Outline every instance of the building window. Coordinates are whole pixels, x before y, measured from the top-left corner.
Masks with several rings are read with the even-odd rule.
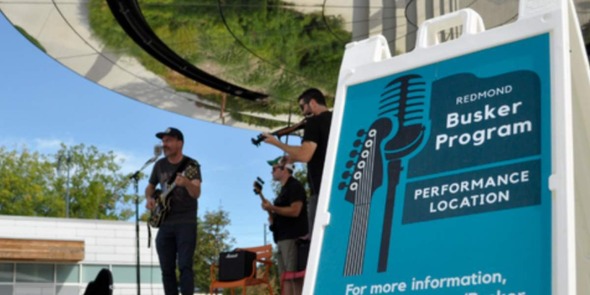
[[[88,283],[94,280],[100,271],[104,268],[109,269],[109,265],[83,265],[82,272],[82,283]]]
[[[113,265],[112,268],[114,283],[123,283],[128,284],[137,283],[136,265]],[[162,283],[161,276],[161,272],[159,266],[140,266],[140,283],[145,284],[153,283],[160,284]]]
[[[135,266],[125,265],[113,265],[113,269],[112,271],[114,283],[135,283],[136,281],[136,268]]]
[[[16,282],[21,282],[44,283],[54,283],[54,264],[16,264]]]
[[[12,263],[0,263],[0,282],[8,282],[12,283],[14,278],[13,276],[14,270],[14,264]],[[0,294],[4,294],[6,293],[2,293]]]
[[[78,286],[71,286],[57,285],[55,294],[58,295],[79,295],[80,293],[80,287]]]
[[[157,266],[142,266],[141,269],[141,283],[154,284],[162,284],[161,270],[160,267],[156,265]]]
[[[13,286],[11,285],[0,285],[0,294],[13,294]]]
[[[59,283],[79,283],[80,280],[79,267],[80,266],[71,264],[73,265],[66,264],[62,265],[63,264],[60,264],[56,265],[56,282]]]

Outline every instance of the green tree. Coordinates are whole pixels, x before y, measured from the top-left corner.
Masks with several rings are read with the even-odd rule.
[[[66,199],[69,195],[69,216],[77,218],[121,220],[126,220],[134,214],[130,202],[134,195],[125,194],[128,185],[128,177],[122,174],[114,152],[110,151],[106,153],[99,151],[97,147],[81,144],[69,147],[62,143],[60,150],[54,155],[42,155],[37,152],[31,152],[27,149],[9,151],[0,146],[0,214],[32,216],[66,217]]]
[[[235,239],[231,237],[229,231],[225,228],[231,223],[228,212],[220,208],[216,211],[206,211],[202,219],[198,217],[198,229],[197,248],[195,252],[195,260],[194,264],[195,278],[195,287],[202,292],[208,292],[210,283],[210,268],[212,264],[218,264],[218,260],[220,252],[230,251],[235,243]],[[267,292],[265,286],[252,286],[247,288],[247,295],[263,294]],[[276,267],[271,269],[271,276],[273,280],[274,291],[279,295],[278,284],[278,275],[277,275]],[[230,290],[223,289],[222,294],[230,294]],[[263,266],[259,266],[258,272],[263,271]]]
[[[135,196],[124,193],[131,184],[128,176],[119,172],[121,167],[117,162],[116,156],[113,151],[102,153],[97,147],[80,144],[70,147],[63,144],[55,157],[56,165],[59,159],[70,158],[69,164],[65,169],[70,169],[69,186],[70,209],[69,217],[120,220],[128,220],[134,213],[131,202]],[[67,195],[67,174],[60,173],[55,188],[61,195]]]
[[[216,211],[207,211],[202,218],[198,218],[197,239],[197,247],[195,253],[194,267],[195,275],[195,287],[203,292],[209,290],[210,280],[210,268],[211,264],[217,264],[220,252],[229,251],[233,246],[235,239],[231,237],[227,227],[231,223],[228,212],[220,208]]]
[[[9,152],[5,147],[0,147],[0,214],[11,215],[40,216],[63,216],[64,212],[64,204],[63,199],[59,199],[57,194],[52,188],[56,176],[54,167],[47,157],[36,152],[32,152],[26,149],[19,152],[15,150]]]

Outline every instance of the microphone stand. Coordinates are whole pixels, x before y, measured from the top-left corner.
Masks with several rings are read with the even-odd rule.
[[[136,277],[137,291],[137,295],[141,295],[140,280],[140,246],[139,223],[139,194],[138,183],[140,178],[140,174],[142,170],[143,170],[149,165],[157,160],[158,156],[154,156],[154,157],[150,159],[138,170],[129,177],[130,180],[133,180],[134,191],[135,195],[135,222],[136,244]]]

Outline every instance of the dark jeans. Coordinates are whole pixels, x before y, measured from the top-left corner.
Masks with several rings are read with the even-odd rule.
[[[156,246],[159,258],[160,265],[162,272],[162,277],[164,289],[166,295],[178,295],[178,285],[176,277],[176,268],[178,260],[178,268],[180,272],[180,284],[181,294],[186,295],[192,295],[194,291],[193,257],[196,245],[196,224],[167,224],[163,223],[159,229],[156,239]]]

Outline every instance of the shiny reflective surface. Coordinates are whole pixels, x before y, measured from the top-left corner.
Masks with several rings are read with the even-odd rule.
[[[518,1],[483,0],[459,1],[423,0],[419,1],[321,0],[282,1],[262,0],[141,0],[137,2],[149,27],[166,46],[191,65],[228,83],[253,91],[265,94],[266,98],[253,100],[242,98],[194,81],[165,66],[148,54],[126,34],[115,19],[105,0],[0,0],[0,10],[11,23],[49,56],[84,77],[112,90],[139,101],[193,118],[237,127],[261,130],[271,130],[301,121],[296,96],[306,88],[315,87],[325,92],[330,100],[334,97],[340,62],[346,44],[354,40],[360,40],[375,34],[384,34],[394,55],[412,50],[415,42],[417,25],[429,18],[467,7],[481,14],[487,30],[517,20]],[[589,43],[590,0],[574,1],[586,42]],[[461,32],[446,32],[446,38],[451,39]]]

